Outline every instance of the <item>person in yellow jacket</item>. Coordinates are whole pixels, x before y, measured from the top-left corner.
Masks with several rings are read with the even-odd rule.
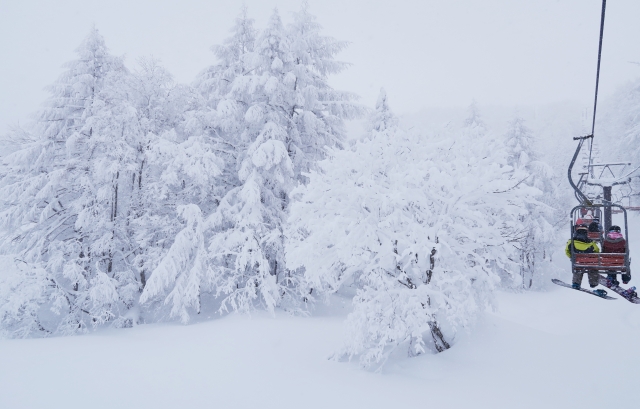
[[[599,253],[600,251],[598,245],[592,240],[588,238],[588,227],[582,223],[576,226],[573,238],[568,240],[565,250],[567,257],[571,258],[571,245],[573,240],[573,253]],[[594,273],[589,270],[576,269],[573,273],[572,286],[575,289],[580,289],[584,273],[587,272],[589,284],[591,288],[595,288],[598,284],[599,275],[596,270]]]

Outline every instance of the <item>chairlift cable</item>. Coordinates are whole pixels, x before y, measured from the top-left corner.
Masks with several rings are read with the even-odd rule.
[[[601,60],[603,36],[605,18],[606,0],[602,0],[601,22],[600,27],[599,43],[596,78],[596,83],[594,99],[594,104],[592,124],[591,134],[589,135],[572,138],[580,141],[568,169],[568,176],[570,184],[574,190],[576,196],[582,204],[591,205],[593,204],[588,198],[573,181],[571,173],[576,160],[585,140],[590,138],[589,145],[589,153],[587,173],[586,178],[588,179],[591,168],[593,143],[596,115],[599,80]]]
[[[593,115],[592,124],[591,135],[594,136],[596,116],[598,95],[599,81],[601,61],[602,48],[605,17],[606,5],[606,0],[602,0],[602,4],[600,28],[599,41],[598,56],[597,63],[596,82],[594,100]],[[592,158],[593,140],[593,136],[590,141],[588,167],[589,174],[591,172]]]
[[[597,65],[596,81],[594,103],[593,115],[591,135],[595,134],[594,133],[596,116],[598,93],[599,80],[601,61],[602,46],[603,40],[603,34],[605,18],[606,0],[603,0],[602,3],[601,20],[599,40],[599,45]]]

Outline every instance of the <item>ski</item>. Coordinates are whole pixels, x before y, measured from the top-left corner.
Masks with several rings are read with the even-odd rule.
[[[630,294],[632,295],[626,293],[624,288],[620,287],[619,285],[615,285],[609,286],[607,280],[605,276],[600,275],[599,279],[599,283],[604,286],[610,289],[625,299],[632,303],[640,304],[640,298],[636,295]]]
[[[609,300],[615,300],[617,299],[606,295],[605,296],[601,296],[595,293],[594,292],[583,288],[575,289],[569,284],[557,279],[552,279],[551,281],[555,284],[571,289],[576,290],[590,294],[598,297],[601,298]]]

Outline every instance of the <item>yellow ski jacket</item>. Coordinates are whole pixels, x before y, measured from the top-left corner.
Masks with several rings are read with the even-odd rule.
[[[575,249],[574,253],[599,253],[600,251],[598,245],[593,241],[588,243],[577,239],[574,239],[573,241]],[[571,255],[571,250],[570,248],[572,240],[569,238],[565,249],[565,253],[570,259]]]

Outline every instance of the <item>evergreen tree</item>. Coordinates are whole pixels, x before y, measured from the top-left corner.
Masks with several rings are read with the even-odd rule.
[[[62,317],[55,328],[41,324],[36,326],[43,331],[69,333],[102,323],[121,315],[120,298],[129,296],[118,294],[118,280],[106,272],[112,268],[114,228],[106,232],[98,231],[106,225],[91,225],[98,214],[104,214],[105,206],[109,207],[108,213],[114,216],[113,179],[109,180],[111,188],[96,185],[92,176],[91,159],[97,152],[98,129],[109,105],[104,94],[109,82],[127,74],[121,60],[109,54],[102,37],[94,27],[77,51],[79,58],[67,65],[67,69],[49,90],[51,94],[46,107],[38,116],[33,132],[33,141],[5,159],[7,172],[0,183],[4,204],[1,219],[10,251],[18,251],[33,271],[45,271],[38,276],[48,284],[36,286],[45,293],[34,293],[26,290],[21,299],[25,305],[50,303],[52,309]],[[19,308],[3,318],[19,323],[38,320],[37,316],[18,317],[22,312]],[[23,308],[34,315],[37,308]],[[18,284],[15,291],[20,291],[22,284]]]
[[[211,133],[228,148],[235,165],[226,167],[228,188],[211,216],[194,207],[184,208],[183,213],[187,225],[151,279],[142,296],[144,302],[161,298],[172,305],[172,313],[187,322],[190,307],[199,312],[202,293],[212,292],[221,302],[221,311],[234,310],[246,311],[259,306],[271,311],[278,305],[293,306],[302,300],[300,276],[285,268],[283,231],[289,202],[289,193],[298,181],[306,181],[303,173],[314,167],[316,161],[326,156],[328,147],[339,146],[343,140],[343,120],[358,115],[362,110],[352,103],[353,96],[332,89],[327,82],[328,76],[346,67],[332,58],[345,44],[319,35],[319,27],[305,5],[287,30],[275,10],[265,29],[254,38],[251,22],[244,11],[225,46],[214,48],[220,61],[216,68],[209,70],[210,78],[221,78],[225,72],[224,81],[213,81],[205,94],[217,96],[215,112],[208,107],[203,115],[213,119]]]
[[[391,111],[388,105],[386,91],[382,88],[380,91],[376,105],[376,109],[370,121],[369,126],[369,131],[383,132],[389,129],[393,129],[398,126],[398,121]]]
[[[539,159],[531,132],[526,126],[523,119],[516,116],[510,123],[505,138],[505,145],[507,149],[507,164],[512,168],[511,178],[514,182],[532,187],[537,190],[526,204],[526,214],[519,215],[517,227],[509,232],[512,244],[516,252],[515,258],[519,261],[521,282],[522,288],[531,288],[536,276],[542,276],[551,266],[541,264],[545,261],[550,261],[551,254],[556,243],[556,228],[562,217],[562,213],[558,207],[558,193],[553,179],[554,175],[550,166]]]
[[[254,27],[254,20],[248,17],[248,8],[243,5],[240,15],[236,18],[235,23],[231,30],[232,35],[224,40],[223,44],[212,47],[214,54],[218,60],[217,64],[210,66],[198,75],[193,85],[205,98],[208,106],[215,109],[220,101],[231,91],[234,81],[237,77],[249,74],[256,64],[254,50],[257,35],[257,31]]]
[[[149,274],[168,251],[181,227],[178,217],[178,206],[195,203],[210,211],[224,163],[216,154],[210,142],[201,134],[191,134],[192,111],[201,106],[192,89],[174,85],[170,75],[154,60],[142,60],[138,71],[132,73],[125,69],[120,59],[109,56],[101,36],[94,28],[79,50],[80,59],[70,64],[71,68],[52,89],[51,106],[39,118],[33,129],[33,140],[5,160],[8,171],[0,187],[6,198],[1,214],[5,236],[4,251],[19,253],[25,264],[22,276],[14,281],[13,297],[1,301],[5,326],[21,337],[37,330],[43,333],[70,333],[107,323],[116,326],[130,326],[140,320],[138,299]],[[38,318],[51,308],[58,316],[43,324]]]
[[[603,145],[603,152],[610,161],[619,162],[632,162],[631,171],[640,165],[640,115],[640,77],[621,86],[603,108],[596,124],[596,136],[595,141],[607,140],[607,144]],[[629,203],[633,206],[639,206],[640,188],[640,176],[638,172],[631,173],[630,193],[626,193],[629,197]],[[622,189],[614,190],[614,195],[623,196]]]

